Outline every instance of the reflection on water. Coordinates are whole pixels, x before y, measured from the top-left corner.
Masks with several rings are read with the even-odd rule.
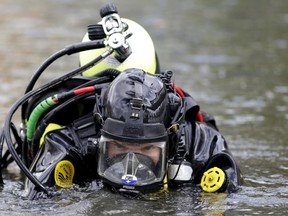
[[[13,165],[5,175],[5,187],[1,189],[0,213],[14,215],[20,214],[71,215],[76,213],[80,215],[122,215],[126,214],[141,215],[166,214],[175,215],[207,214],[211,215],[232,214],[230,215],[268,214],[281,215],[286,212],[288,200],[288,182],[287,178],[288,162],[287,132],[288,124],[288,84],[288,39],[288,2],[284,0],[273,1],[267,0],[230,0],[212,1],[190,0],[176,1],[169,0],[137,1],[116,3],[121,14],[142,24],[150,33],[154,40],[163,70],[172,69],[176,74],[176,83],[191,93],[203,109],[215,115],[221,130],[228,140],[230,147],[242,170],[245,182],[241,192],[234,194],[203,194],[195,188],[186,188],[168,192],[154,201],[129,200],[94,186],[89,190],[74,189],[52,199],[31,202],[23,199],[21,190],[23,185],[19,183],[20,173]],[[99,21],[98,9],[105,1],[88,0],[84,1],[28,0],[24,1],[16,0],[12,1],[2,0],[0,6],[1,17],[0,52],[0,105],[0,124],[3,125],[4,119],[10,107],[25,89],[25,85],[41,62],[51,54],[69,44],[80,41],[88,24]],[[42,82],[48,80],[62,72],[66,72],[78,66],[77,56],[73,56],[57,63],[46,75]]]

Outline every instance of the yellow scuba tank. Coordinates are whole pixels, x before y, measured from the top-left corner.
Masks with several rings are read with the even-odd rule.
[[[115,57],[115,53],[109,56],[101,62],[97,64],[83,73],[84,76],[90,77],[95,75],[99,72],[109,68],[116,69],[120,71],[130,68],[136,68],[141,69],[151,74],[155,74],[157,69],[157,60],[154,45],[152,40],[150,36],[146,30],[141,26],[137,23],[133,21],[128,19],[122,18],[121,20],[128,25],[127,34],[133,34],[126,39],[131,49],[132,53],[122,63]],[[105,48],[90,50],[81,52],[79,57],[81,66],[91,61],[96,58],[104,52],[110,48],[105,46]],[[84,42],[90,40],[87,32],[83,39]]]

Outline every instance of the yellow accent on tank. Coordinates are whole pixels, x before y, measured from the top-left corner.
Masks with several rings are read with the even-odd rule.
[[[126,60],[121,63],[115,58],[113,54],[109,56],[105,59],[91,68],[82,73],[85,76],[91,77],[95,75],[99,72],[109,68],[116,69],[120,71],[130,68],[136,68],[141,69],[148,73],[155,74],[156,70],[156,55],[154,45],[152,40],[150,36],[146,30],[141,26],[135,22],[128,19],[122,18],[122,21],[128,24],[128,32],[133,34],[126,40],[131,47],[132,53]],[[79,53],[80,63],[81,66],[91,61],[100,55],[109,48],[105,46],[105,48],[90,50]],[[88,34],[87,32],[83,38],[83,42],[89,41]]]
[[[70,161],[66,160],[59,161],[55,168],[54,175],[55,182],[59,187],[66,188],[70,187],[73,185],[73,181],[75,170],[73,165]]]
[[[46,128],[42,136],[41,135],[40,144],[40,148],[44,142],[44,138],[48,132],[52,132],[51,131],[60,129],[62,127],[59,125],[54,123],[50,123]]]
[[[203,191],[211,193],[215,192],[221,188],[225,181],[225,173],[221,169],[217,167],[212,167],[214,168],[211,168],[205,172],[204,173],[201,179],[201,181],[200,185],[203,190]]]

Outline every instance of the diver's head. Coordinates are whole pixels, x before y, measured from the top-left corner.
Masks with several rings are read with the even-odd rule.
[[[168,100],[165,86],[159,78],[153,75],[148,74],[142,70],[138,69],[127,69],[114,80],[107,91],[106,98],[106,119],[103,126],[99,147],[98,168],[98,174],[105,180],[103,181],[120,190],[132,190],[146,192],[157,190],[163,186],[163,180],[165,176],[167,167],[167,155],[168,137],[165,122],[167,115]]]
[[[126,40],[129,45],[132,52],[124,61],[119,61],[115,54],[115,53],[109,56],[99,63],[94,66],[83,73],[84,76],[95,76],[99,72],[110,68],[122,71],[129,68],[138,68],[143,70],[149,73],[154,74],[159,71],[159,65],[153,42],[150,36],[146,30],[142,26],[137,23],[133,21],[128,19],[122,18],[122,22],[127,26],[126,34],[132,34]],[[106,50],[110,47],[106,47],[104,48],[85,51],[80,53],[80,64],[81,66],[93,60],[103,53]],[[90,41],[89,36],[87,32],[82,41]]]

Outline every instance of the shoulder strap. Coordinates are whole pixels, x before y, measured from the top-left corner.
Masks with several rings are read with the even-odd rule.
[[[96,120],[94,115],[92,114],[94,113],[89,113],[72,122],[68,127],[75,142],[78,147],[81,148],[84,146],[87,146],[88,142],[92,139],[96,139],[99,135],[100,130],[101,128],[101,124]]]

